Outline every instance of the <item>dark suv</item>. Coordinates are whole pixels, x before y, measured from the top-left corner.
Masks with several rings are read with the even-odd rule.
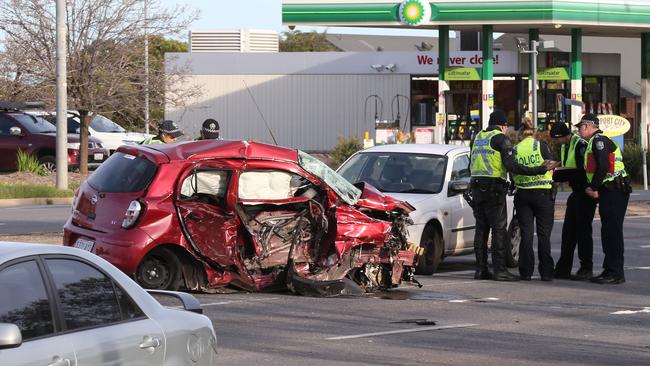
[[[17,153],[19,149],[36,157],[46,170],[54,171],[56,167],[55,153],[56,149],[56,126],[40,117],[27,114],[18,109],[17,105],[0,103],[0,171],[12,171],[17,169]],[[89,135],[88,158],[89,167],[96,167],[106,160],[109,154],[108,150],[104,148],[99,140]],[[79,146],[80,136],[76,134],[68,134],[67,141],[67,154],[69,168],[74,169],[79,167]]]

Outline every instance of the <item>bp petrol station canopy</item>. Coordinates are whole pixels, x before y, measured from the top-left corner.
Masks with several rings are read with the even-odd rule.
[[[570,35],[572,28],[581,28],[583,36],[601,36],[638,37],[643,33],[650,33],[650,2],[642,1],[602,0],[523,0],[517,1],[503,0],[469,1],[445,0],[435,1],[415,0],[397,1],[393,0],[359,1],[330,1],[283,0],[282,16],[284,25],[354,26],[360,27],[436,28],[441,25],[447,25],[456,30],[471,30],[480,31],[482,25],[491,24],[496,32],[519,33],[532,29],[539,29],[540,34],[559,34]]]

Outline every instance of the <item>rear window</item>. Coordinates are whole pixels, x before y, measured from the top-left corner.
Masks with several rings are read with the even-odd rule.
[[[152,180],[156,171],[156,165],[149,160],[120,152],[117,152],[104,162],[100,166],[88,179],[87,183],[99,192],[136,192],[144,190]]]

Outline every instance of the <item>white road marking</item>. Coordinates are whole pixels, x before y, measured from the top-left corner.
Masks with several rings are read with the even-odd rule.
[[[0,222],[0,226],[6,225],[6,223],[2,222],[1,224]]]
[[[252,302],[259,302],[269,300],[276,300],[280,298],[264,298],[262,299],[255,299],[237,300],[225,301],[215,302],[211,303],[201,304],[203,307],[207,306],[226,305],[235,303]]]
[[[464,281],[460,282],[450,282],[440,283],[428,284],[421,286],[424,287],[434,287],[446,286],[464,284],[469,284],[476,283],[479,281]],[[448,277],[446,276],[439,276],[439,278],[444,277]],[[461,273],[459,272],[458,272],[459,274]]]
[[[468,302],[468,300],[449,300],[450,303],[463,303]]]
[[[650,267],[625,267],[626,270],[650,270]]]
[[[633,311],[635,310],[629,310],[617,311],[610,314],[614,315],[626,315],[640,313],[650,313],[650,307],[649,307],[642,308],[644,309]]]
[[[643,245],[641,246],[639,247],[641,248],[650,248],[650,245]]]
[[[358,334],[356,335],[342,336],[326,338],[326,340],[341,340],[370,337],[386,335],[395,334],[400,334],[418,332],[449,329],[471,327],[478,326],[478,324],[458,324],[456,325],[439,326],[421,327],[380,332]]]
[[[497,301],[501,299],[499,298],[488,297],[488,298],[479,299],[477,300],[486,301]]]

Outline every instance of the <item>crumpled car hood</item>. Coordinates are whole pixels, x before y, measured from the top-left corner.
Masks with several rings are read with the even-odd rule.
[[[362,190],[362,194],[355,206],[362,208],[384,211],[392,211],[398,208],[404,211],[404,213],[409,213],[415,210],[413,206],[407,202],[398,200],[392,197],[385,195],[368,183],[363,182],[355,185],[358,188]]]

